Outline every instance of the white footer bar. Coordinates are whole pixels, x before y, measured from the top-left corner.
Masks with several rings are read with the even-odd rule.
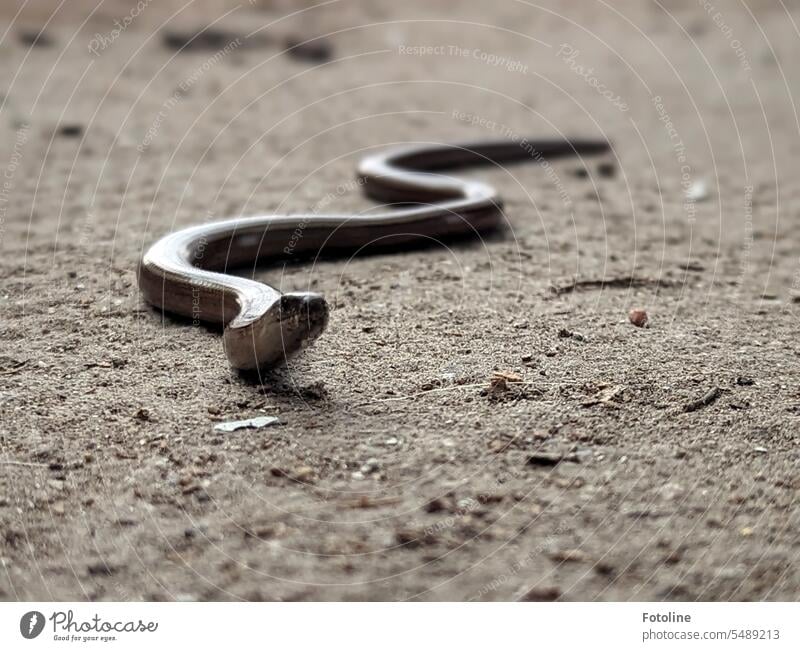
[[[555,603],[551,604],[497,603],[126,603],[0,603],[0,649],[94,648],[121,649],[202,649],[212,647],[226,649],[369,649],[373,651],[522,649],[573,648],[654,649],[800,649],[800,605],[793,603],[620,603]]]

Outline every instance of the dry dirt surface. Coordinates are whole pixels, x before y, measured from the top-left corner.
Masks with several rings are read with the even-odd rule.
[[[291,2],[3,3],[0,30],[0,269],[0,599],[26,600],[795,600],[800,586],[798,310],[800,228],[798,10],[778,2],[723,3],[683,2],[383,2],[334,0],[315,8]],[[610,138],[610,155],[465,170],[497,187],[504,198],[507,226],[488,236],[353,257],[328,256],[255,270],[255,277],[285,289],[320,290],[332,305],[330,327],[315,345],[260,381],[237,377],[227,367],[219,331],[157,313],[138,296],[136,267],[144,248],[171,230],[222,217],[273,212],[355,213],[375,208],[352,178],[359,157],[391,144],[560,135]],[[275,415],[282,424],[225,433],[213,429],[220,421]],[[633,308],[647,311],[647,328],[628,320]]]

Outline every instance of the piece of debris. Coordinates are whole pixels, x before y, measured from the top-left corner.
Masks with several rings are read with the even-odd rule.
[[[83,126],[79,124],[69,123],[60,125],[56,133],[62,137],[79,137],[83,135],[84,131]]]
[[[647,312],[643,309],[634,308],[630,310],[628,316],[631,323],[635,326],[641,328],[647,327],[648,323],[648,316]]]
[[[734,382],[739,386],[751,386],[755,384],[755,382],[752,378],[744,376],[738,376]]]
[[[38,47],[49,47],[53,45],[53,41],[47,34],[42,31],[37,32],[35,31],[23,31],[18,34],[18,36],[20,43],[27,46]]]
[[[512,442],[500,439],[493,439],[486,445],[491,452],[496,454],[508,450],[511,446]]]
[[[301,387],[292,387],[292,393],[296,392],[303,398],[307,400],[322,400],[328,397],[327,389],[323,380],[318,380]]]
[[[446,511],[451,510],[450,505],[443,499],[438,497],[432,499],[423,506],[423,510],[428,513],[438,513]]]
[[[169,49],[182,52],[193,51],[217,51],[230,45],[234,45],[242,38],[226,31],[211,28],[198,31],[166,31],[162,33],[162,42]]]
[[[363,475],[371,474],[379,470],[379,464],[378,460],[374,458],[370,458],[361,466],[360,471]]]
[[[309,466],[300,466],[293,469],[291,473],[291,478],[299,482],[308,482],[314,478],[314,470]]]
[[[608,386],[606,387],[602,387],[598,394],[581,403],[581,406],[586,407],[594,406],[599,404],[611,407],[616,407],[615,403],[621,402],[621,398],[625,390],[625,386]]]
[[[43,463],[27,462],[12,460],[0,460],[0,465],[4,465],[24,467],[40,467],[44,468],[48,467],[48,464]]]
[[[581,333],[569,330],[565,328],[561,328],[558,333],[558,338],[570,338],[582,342],[587,342],[588,338]]]
[[[525,591],[519,599],[519,601],[530,602],[546,602],[557,601],[562,596],[562,592],[558,587],[550,586],[544,587],[535,587]]]
[[[557,550],[550,553],[549,555],[551,559],[557,562],[583,562],[589,559],[585,553],[578,549],[567,549],[565,550]]]
[[[0,375],[8,375],[16,373],[22,370],[28,363],[27,359],[20,360],[5,356],[0,356]]]
[[[695,180],[686,191],[686,198],[691,201],[702,201],[708,198],[709,194],[708,187],[704,180]]]
[[[516,373],[509,371],[495,371],[490,380],[489,393],[495,392],[494,393],[504,392],[510,389],[509,384],[518,383],[522,383],[522,377]]]
[[[150,420],[151,416],[149,410],[145,408],[140,408],[135,412],[134,417],[136,419],[145,422]]]
[[[553,467],[563,462],[580,463],[580,459],[577,453],[542,452],[535,452],[527,460],[528,465],[547,467]]]
[[[87,567],[88,574],[92,576],[110,576],[116,572],[117,568],[103,561],[90,563]]]
[[[522,377],[516,373],[509,371],[495,371],[491,377],[489,386],[481,391],[481,395],[487,397],[494,402],[506,402],[520,400],[530,399],[541,396],[544,392],[528,383],[524,382]]]
[[[332,48],[329,42],[323,38],[319,38],[308,40],[295,36],[286,39],[285,45],[286,53],[293,58],[297,60],[314,63],[323,63],[330,60],[332,56]]]
[[[230,421],[219,423],[214,426],[214,431],[230,433],[240,429],[250,428],[251,429],[258,429],[270,426],[280,424],[280,419],[273,416],[260,416],[249,419],[236,421]]]
[[[766,454],[768,451],[768,449],[762,446],[758,446],[754,448],[754,452],[761,454]]]
[[[655,519],[673,515],[673,512],[656,510],[648,508],[637,509],[635,508],[624,512],[626,516],[636,519],[651,518]]]
[[[615,176],[617,168],[615,164],[611,162],[602,162],[597,165],[597,171],[598,175],[604,178],[611,178]]]
[[[722,390],[718,387],[714,387],[703,396],[702,397],[683,406],[682,412],[686,413],[695,411],[710,405],[716,401],[722,395]]]
[[[372,497],[365,495],[363,495],[355,499],[339,502],[340,505],[345,508],[358,509],[366,509],[397,504],[401,502],[401,498],[388,496],[386,497]]]
[[[560,286],[551,286],[550,291],[556,295],[561,295],[575,292],[609,288],[626,289],[651,286],[660,287],[671,287],[676,285],[675,282],[667,279],[659,278],[639,277],[631,275],[601,279],[574,280],[570,283]]]
[[[66,483],[64,480],[54,479],[50,479],[47,483],[50,488],[57,491],[64,491],[66,487]]]
[[[290,470],[279,467],[274,467],[270,468],[270,474],[274,477],[290,479],[302,483],[306,483],[313,479],[315,474],[313,468],[306,466],[300,466]]]
[[[430,545],[435,544],[438,540],[434,532],[428,529],[408,527],[409,528],[402,528],[395,533],[395,539],[398,544],[408,549],[414,549],[424,545]]]

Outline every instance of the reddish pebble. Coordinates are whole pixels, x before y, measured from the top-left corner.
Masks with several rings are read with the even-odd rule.
[[[648,316],[646,311],[642,309],[632,309],[629,313],[629,319],[632,324],[637,327],[645,327],[648,322]]]

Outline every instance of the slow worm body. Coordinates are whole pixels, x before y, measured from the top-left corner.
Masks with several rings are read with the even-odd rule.
[[[163,237],[146,252],[139,265],[139,285],[146,301],[164,311],[224,326],[223,343],[231,367],[245,371],[277,365],[323,332],[328,320],[328,305],[321,295],[308,292],[282,293],[266,284],[224,272],[261,260],[275,261],[325,250],[352,251],[374,242],[388,246],[408,244],[422,237],[437,238],[487,231],[498,226],[502,218],[501,200],[491,186],[477,181],[454,178],[440,173],[445,168],[525,159],[544,160],[563,155],[590,154],[606,151],[610,145],[603,141],[548,140],[511,142],[482,142],[457,145],[419,145],[396,148],[361,160],[357,172],[368,196],[382,202],[404,204],[399,208],[377,214],[359,215],[270,215],[233,219],[183,229]]]

